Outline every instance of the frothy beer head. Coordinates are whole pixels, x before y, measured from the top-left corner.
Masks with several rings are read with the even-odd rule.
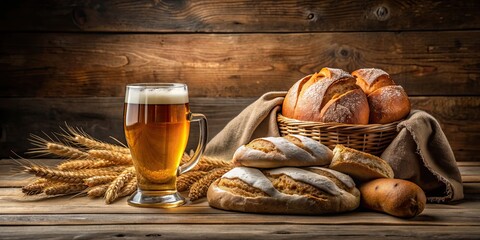
[[[188,93],[187,86],[183,84],[160,84],[145,86],[142,84],[134,85],[128,85],[128,90],[125,97],[125,103],[134,104],[184,104],[189,102],[188,97]]]

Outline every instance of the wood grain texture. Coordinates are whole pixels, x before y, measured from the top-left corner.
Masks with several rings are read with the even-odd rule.
[[[108,136],[112,136],[124,142],[123,123],[123,98],[112,98],[0,98],[0,110],[2,114],[0,118],[1,135],[0,157],[14,157],[11,151],[21,154],[31,147],[27,140],[30,133],[38,134],[56,132],[60,131],[59,126],[64,126],[65,122],[72,126],[77,126],[82,128],[91,135],[102,140],[113,142]],[[480,97],[411,97],[412,109],[421,109],[430,113],[439,120],[458,161],[480,161],[480,151],[478,147],[480,136]],[[255,98],[191,98],[192,112],[204,113],[209,120],[209,135],[210,139],[220,131],[228,122],[242,111],[247,106],[255,100]],[[192,127],[192,136],[193,142],[189,143],[188,149],[195,147],[196,132]]]
[[[0,215],[0,225],[4,226],[27,225],[85,225],[96,224],[100,225],[123,224],[127,224],[133,222],[137,224],[193,224],[197,223],[208,224],[221,224],[225,223],[236,224],[294,224],[317,225],[349,225],[353,224],[364,225],[384,225],[388,224],[403,225],[458,226],[463,226],[468,225],[480,227],[480,223],[476,221],[480,213],[480,210],[470,209],[430,209],[428,204],[424,212],[416,218],[407,220],[393,217],[384,214],[362,211],[360,210],[350,213],[316,217],[308,216],[291,216],[265,215],[247,214],[228,212],[213,215],[213,213],[191,213],[173,214],[166,212],[153,211],[151,214],[147,213],[108,213],[100,214],[96,213],[54,214],[49,215],[37,213],[27,217],[21,214],[4,214]],[[160,219],[157,214],[163,214]],[[471,207],[480,207],[480,204]],[[129,205],[124,208],[131,208]],[[123,198],[122,202],[127,201]],[[95,201],[99,204],[104,203]],[[431,219],[435,216],[435,220]]]
[[[184,82],[189,85],[190,95],[194,97],[256,97],[268,91],[287,90],[299,79],[326,66],[340,68],[350,71],[364,67],[377,67],[388,71],[395,81],[403,86],[410,96],[435,95],[480,95],[480,60],[477,54],[480,50],[480,31],[440,32],[393,32],[270,34],[78,34],[6,33],[0,34],[0,76],[0,97],[87,97],[124,96],[124,84],[135,82]]]
[[[429,226],[398,226],[394,225],[388,226],[353,225],[348,227],[343,226],[317,225],[293,225],[233,224],[195,224],[173,225],[142,224],[138,225],[127,224],[123,225],[95,225],[60,227],[56,226],[24,226],[0,227],[0,238],[23,239],[33,236],[40,239],[50,238],[87,239],[113,239],[117,238],[142,239],[160,238],[165,239],[278,239],[282,240],[301,239],[317,239],[321,238],[336,239],[402,239],[406,237],[414,239],[433,239],[438,238],[477,239],[480,234],[480,229],[475,226],[444,226],[436,228]]]
[[[391,0],[365,1],[316,1],[312,0],[304,1],[289,0],[285,1],[226,0],[222,1],[197,0],[167,1],[133,1],[121,0],[107,1],[51,0],[45,1],[23,0],[11,0],[2,3],[0,30],[19,31],[74,31],[135,32],[296,32],[319,31],[377,31],[469,29],[478,28],[480,3],[474,0],[462,1],[450,0],[446,1],[434,0],[411,1]]]

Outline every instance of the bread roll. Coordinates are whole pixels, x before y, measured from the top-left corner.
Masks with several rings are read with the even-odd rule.
[[[208,189],[207,197],[209,205],[216,208],[243,212],[289,214],[309,214],[309,215],[342,212],[354,210],[359,206],[360,200],[360,194],[353,181],[349,176],[326,168],[315,167],[303,169],[297,168],[279,168],[262,171],[258,169],[245,167],[236,167],[215,181]]]
[[[369,107],[365,95],[355,90],[360,88],[355,83],[355,79],[349,74],[341,69],[327,68],[323,68],[320,72],[303,78],[293,85],[288,92],[284,101],[282,108],[282,114],[286,117],[305,121],[328,122],[337,122],[351,124],[368,124]],[[347,113],[348,117],[342,115]]]
[[[298,135],[291,135],[283,137],[270,137],[254,139],[249,144],[239,147],[234,154],[233,159],[233,163],[238,166],[244,166],[260,168],[272,168],[288,166],[319,166],[331,164],[330,163],[333,156],[333,152],[327,147],[317,141],[310,138]]]
[[[356,84],[362,88],[366,95],[368,95],[374,91],[382,87],[386,86],[395,85],[394,81],[390,77],[388,73],[380,69],[372,68],[366,68],[362,69],[359,69],[351,73],[356,79]]]
[[[392,169],[388,163],[384,160],[376,156],[350,148],[344,146],[339,144],[340,145],[336,145],[333,151],[334,156],[330,165],[330,168],[335,170],[349,175],[353,178],[362,182],[363,182],[378,178],[394,178],[394,173]]]
[[[411,109],[410,102],[406,93],[402,87],[397,85],[393,85],[391,86],[386,86],[378,89],[374,91],[368,95],[368,101],[370,109],[370,113],[369,122],[375,124],[377,123],[380,124],[388,123],[400,120],[404,118],[409,114]]]
[[[408,218],[416,216],[424,210],[426,203],[426,196],[422,189],[414,183],[405,180],[397,179],[389,179],[381,178],[366,183],[360,186],[361,198],[361,203],[363,207],[377,211],[384,212],[394,216]]]

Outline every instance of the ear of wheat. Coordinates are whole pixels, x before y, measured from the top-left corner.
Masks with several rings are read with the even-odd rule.
[[[94,186],[88,189],[87,194],[87,196],[92,197],[90,198],[103,197],[108,188],[109,188],[110,184],[108,183],[106,184],[105,184]]]
[[[224,174],[232,169],[232,167],[221,167],[219,168],[215,168],[217,169],[211,171],[192,185],[190,189],[189,195],[188,195],[191,201],[195,201],[206,196],[208,188],[215,180],[219,178]]]
[[[126,154],[130,154],[129,149],[123,144],[120,146],[115,145],[103,142],[93,138],[80,128],[74,128],[67,125],[67,131],[63,130],[66,135],[63,135],[66,139],[70,141],[81,145],[89,149],[105,150],[109,150],[115,152]]]
[[[59,196],[82,193],[92,198],[99,197],[104,197],[105,203],[109,204],[123,197],[130,195],[137,190],[137,180],[129,149],[122,144],[122,146],[103,142],[95,139],[80,129],[67,126],[62,134],[55,134],[56,141],[48,135],[44,138],[32,134],[30,140],[35,147],[28,152],[39,156],[52,155],[67,159],[54,167],[45,167],[32,164],[24,167],[25,171],[36,176],[36,179],[22,187],[22,192],[27,195],[34,195],[41,194]],[[182,191],[189,191],[189,196],[192,201],[205,196],[206,190],[211,183],[232,167],[230,162],[205,156],[203,156],[195,168],[177,178],[177,190]],[[188,162],[195,152],[191,151],[189,153],[185,152],[181,160],[181,164]],[[58,136],[64,138],[59,140]]]
[[[48,183],[47,179],[41,178],[37,178],[37,179],[22,187],[22,192],[26,194],[27,195],[34,195],[42,193],[44,189],[48,184]]]
[[[130,167],[125,170],[115,179],[113,181],[108,188],[105,194],[105,204],[109,204],[116,200],[119,196],[118,194],[119,192],[124,186],[126,184],[134,177],[135,177],[135,172],[133,167]]]

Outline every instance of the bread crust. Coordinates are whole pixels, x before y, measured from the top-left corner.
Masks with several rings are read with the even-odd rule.
[[[342,115],[334,111],[330,111],[322,116],[321,112],[331,99],[340,100],[344,103],[348,102],[347,98],[359,95],[364,93],[357,92],[353,95],[347,94],[339,98],[337,97],[354,89],[360,89],[355,83],[355,79],[350,74],[340,69],[328,68],[324,68],[318,73],[314,74],[301,79],[289,89],[283,104],[282,110],[282,114],[287,117],[305,121],[311,121],[322,122],[325,117],[329,119],[342,119]],[[358,113],[352,114],[359,117],[352,117],[342,123],[366,124],[363,117],[368,111],[368,101],[361,101],[362,106],[358,108]],[[353,121],[360,117],[361,122]],[[365,95],[363,98],[366,99]]]
[[[286,95],[282,105],[282,115],[289,118],[294,118],[294,111],[297,103],[298,97],[302,88],[305,83],[306,82],[311,78],[312,74],[310,74],[297,81],[289,90]]]
[[[351,90],[335,98],[332,98],[322,109],[320,113],[320,121],[325,123],[332,122],[351,124],[368,124],[369,122],[370,110],[367,98],[361,89],[354,89],[356,90]]]
[[[272,168],[290,166],[300,167],[301,166],[319,166],[331,164],[330,163],[333,156],[333,152],[327,147],[317,141],[307,137],[298,135],[290,135],[286,137],[273,137],[254,139],[249,144],[239,147],[235,152],[232,161],[234,165],[261,168]]]
[[[354,187],[344,192],[340,195],[330,195],[326,194],[323,198],[316,198],[309,195],[297,195],[299,194],[290,195],[286,194],[286,197],[264,196],[243,196],[229,190],[219,185],[220,179],[217,180],[211,184],[208,190],[207,197],[209,205],[216,208],[227,210],[243,212],[260,213],[285,214],[294,214],[315,215],[351,211],[355,209],[359,206],[360,193],[358,189]]]
[[[333,150],[334,156],[330,165],[331,170],[332,169],[349,175],[353,178],[359,181],[363,182],[378,178],[394,178],[394,173],[392,169],[388,163],[382,159],[378,157],[373,155],[340,145],[336,145],[335,149]]]
[[[422,189],[417,185],[409,181],[398,179],[391,179],[381,178],[366,183],[360,186],[361,196],[361,205],[366,208],[373,210],[387,213],[394,216],[408,218],[419,215],[424,209],[426,204],[426,196]]]
[[[409,99],[406,93],[402,87],[398,85],[394,85],[390,86],[387,86],[377,89],[367,96],[370,110],[370,115],[369,119],[370,123],[377,124],[381,124],[388,123],[400,120],[406,117],[410,113],[411,107]]]
[[[364,69],[359,69],[351,73],[356,79],[356,84],[362,88],[362,89],[367,95],[378,89],[382,87],[391,85],[395,85],[395,83],[390,77],[388,73],[380,69],[372,68],[362,68]]]

